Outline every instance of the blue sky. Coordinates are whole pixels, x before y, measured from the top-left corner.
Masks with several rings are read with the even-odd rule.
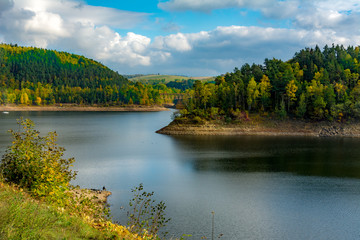
[[[113,0],[0,0],[0,42],[55,49],[83,55],[101,62],[122,74],[148,73],[177,74],[192,76],[213,76],[228,72],[246,63],[262,64],[265,58],[279,58],[287,61],[296,52],[306,47],[323,46],[327,44],[360,45],[360,0],[177,0]]]

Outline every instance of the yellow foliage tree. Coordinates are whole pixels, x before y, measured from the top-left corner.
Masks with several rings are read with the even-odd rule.
[[[20,98],[20,102],[21,104],[28,105],[29,103],[29,98],[27,93],[26,92],[22,92]]]
[[[256,100],[259,95],[258,85],[257,84],[254,78],[255,77],[252,77],[247,87],[247,100],[249,111],[250,111],[252,106],[256,103]]]
[[[335,83],[335,86],[334,86],[336,93],[338,101],[346,94],[346,86],[341,83]]]
[[[286,94],[288,102],[288,112],[290,108],[290,106],[292,102],[297,100],[296,93],[298,89],[297,85],[295,84],[295,80],[291,80],[286,86]]]
[[[269,79],[268,76],[264,75],[263,76],[260,83],[258,85],[259,90],[259,94],[262,105],[262,109],[264,110],[264,106],[266,103],[270,98],[271,94],[270,92],[272,87]]]
[[[42,99],[40,97],[36,97],[35,101],[36,105],[41,105]]]

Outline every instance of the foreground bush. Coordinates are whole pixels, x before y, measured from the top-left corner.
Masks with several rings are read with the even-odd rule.
[[[34,123],[30,120],[19,119],[18,123],[21,129],[18,133],[10,129],[13,139],[12,145],[7,149],[6,153],[3,157],[0,166],[0,170],[6,182],[10,182],[29,191],[33,196],[43,198],[60,206],[66,205],[61,201],[68,198],[70,187],[70,181],[75,178],[76,173],[69,169],[74,161],[73,158],[66,159],[62,158],[65,149],[57,145],[56,140],[57,135],[56,132],[51,132],[46,136],[42,137],[38,131],[34,129]]]
[[[136,197],[131,202],[135,204],[134,211],[137,215],[132,215],[130,228],[112,223],[109,219],[109,207],[97,201],[97,196],[85,189],[76,188],[70,184],[71,179],[75,179],[76,173],[70,169],[74,160],[73,158],[63,159],[65,149],[56,145],[57,132],[51,132],[42,137],[39,131],[34,129],[34,123],[27,119],[19,119],[18,123],[20,127],[18,132],[10,130],[13,137],[12,145],[8,148],[0,163],[0,239],[131,239],[135,240],[150,239],[160,239],[157,235],[159,228],[164,226],[169,220],[164,218],[164,211],[166,207],[163,202],[153,206],[152,193],[142,192],[142,186],[134,192]]]

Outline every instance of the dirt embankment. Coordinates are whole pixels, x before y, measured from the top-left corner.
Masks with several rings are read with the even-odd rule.
[[[76,188],[72,190],[71,190],[74,195],[80,197],[78,196],[82,195],[92,200],[95,204],[99,204],[103,205],[107,203],[107,198],[112,194],[110,191],[97,189],[86,189]]]
[[[234,124],[230,124],[209,122],[202,124],[192,124],[188,123],[184,124],[172,122],[167,126],[157,131],[157,133],[169,135],[251,135],[274,136],[303,136],[330,137],[334,136],[343,137],[360,137],[360,123],[348,123],[326,122],[306,122],[293,120],[281,121],[270,120],[259,123],[249,122],[245,122]]]
[[[162,106],[147,106],[133,105],[120,107],[110,106],[112,107],[94,106],[87,106],[71,105],[67,105],[63,105],[41,106],[33,106],[11,105],[0,105],[0,112],[26,111],[71,111],[104,112],[102,111],[111,112],[149,112],[166,111],[170,109]]]

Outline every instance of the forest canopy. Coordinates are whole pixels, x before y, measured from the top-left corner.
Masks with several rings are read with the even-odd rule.
[[[126,78],[98,62],[87,58],[83,56],[62,52],[32,47],[22,47],[11,44],[0,44],[0,104],[44,105],[49,105],[57,103],[91,104],[106,105],[135,104],[149,105],[156,104],[161,104],[171,102],[180,90],[171,88],[163,84],[151,85],[147,85],[140,83],[132,83]]]
[[[359,80],[360,68],[359,47],[330,46],[325,46],[322,51],[318,46],[304,49],[296,53],[293,58],[285,62],[278,59],[265,59],[264,65],[254,65],[245,64],[240,68],[235,68],[233,72],[216,77],[214,84],[197,81],[184,101],[184,109],[180,112],[181,117],[193,119],[197,117],[208,119],[220,119],[237,120],[246,119],[249,113],[259,113],[265,115],[271,114],[280,118],[293,117],[317,120],[336,120],[340,121],[351,118],[360,118],[360,84]]]

